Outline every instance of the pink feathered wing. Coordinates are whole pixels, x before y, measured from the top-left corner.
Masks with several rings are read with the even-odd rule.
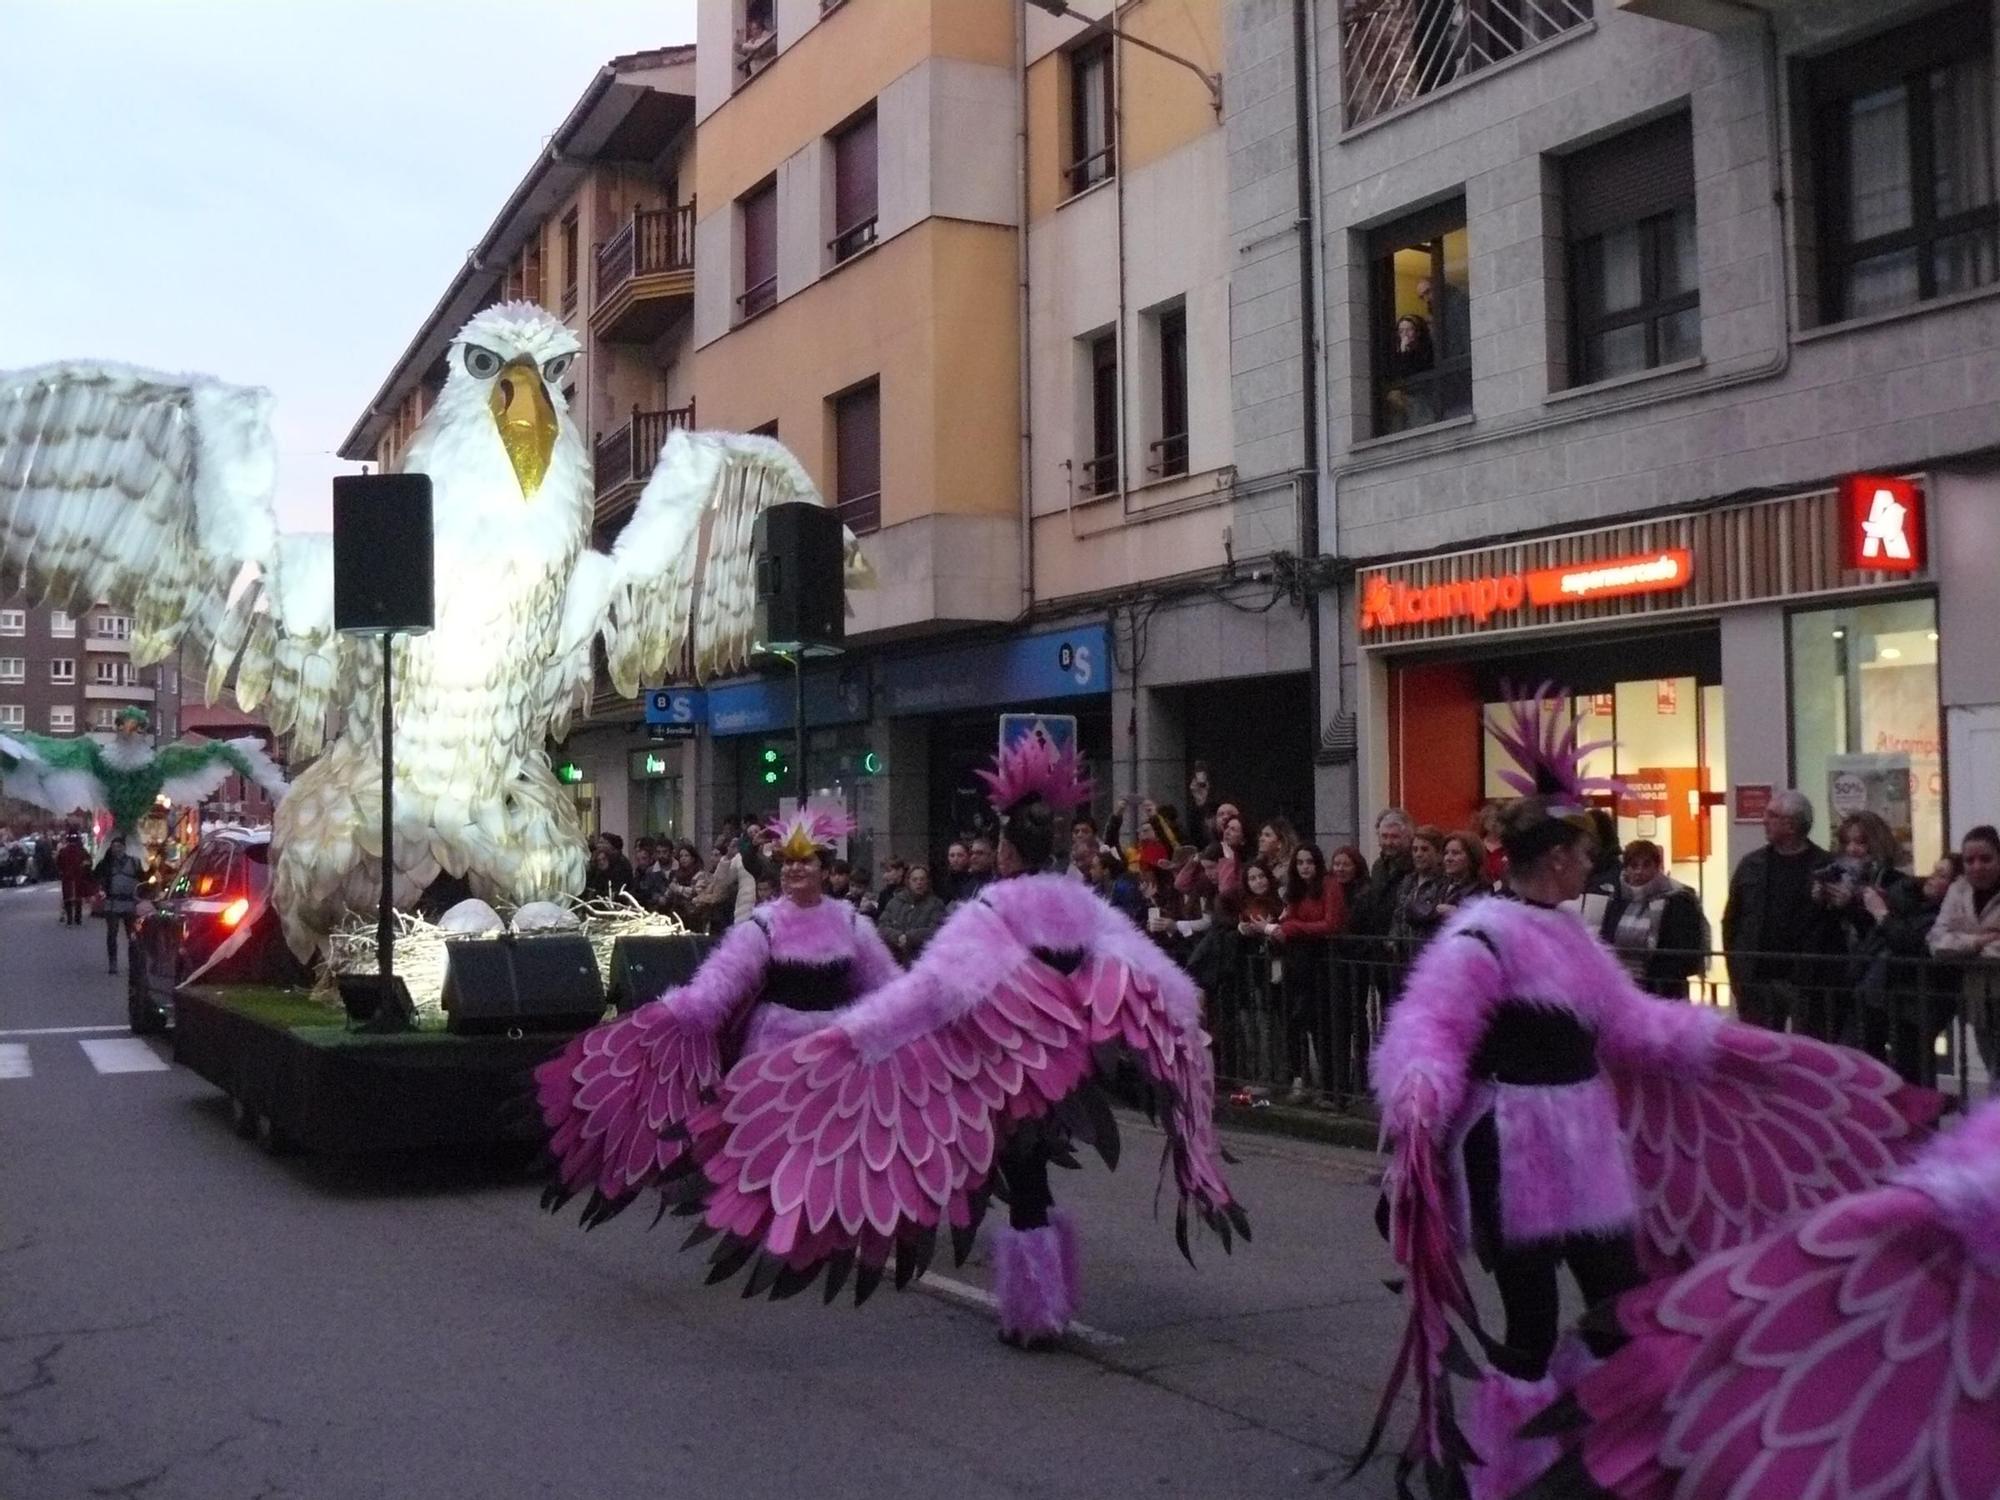
[[[1989,1105],[1961,1128],[1942,1137],[1897,1182],[1843,1198],[1778,1232],[1705,1259],[1689,1273],[1629,1295],[1617,1308],[1617,1322],[1630,1341],[1534,1425],[1563,1432],[1568,1452],[1527,1494],[1535,1496],[1730,1497],[1734,1500],[1858,1500],[1867,1495],[1909,1500],[1990,1500],[2000,1493],[2000,1105]]]
[[[1135,931],[1129,944],[1097,923],[1127,924],[1081,886],[1049,876],[1003,884],[1046,903],[1088,902],[1098,943],[1067,977],[1034,955],[984,901],[962,908],[911,973],[863,1001],[818,1033],[739,1062],[689,1128],[707,1185],[703,1219],[689,1243],[721,1233],[710,1280],[722,1280],[758,1257],[746,1294],[790,1295],[827,1267],[829,1301],[858,1262],[857,1300],[872,1290],[893,1258],[898,1286],[927,1266],[939,1231],[951,1231],[961,1259],[985,1204],[1002,1145],[1014,1127],[1051,1114],[1099,1072],[1101,1048],[1130,1054],[1151,1084],[1181,1202],[1176,1231],[1185,1252],[1189,1208],[1227,1242],[1249,1226],[1224,1181],[1212,1122],[1213,1078],[1207,1038],[1189,1012],[1171,1014],[1166,991],[1187,984]]]
[[[1712,1253],[1745,1243],[1805,1211],[1885,1180],[1923,1145],[1943,1106],[1942,1095],[1908,1085],[1885,1065],[1851,1050],[1733,1022],[1715,1028],[1705,1068],[1685,1071],[1611,1066],[1642,1208],[1639,1247],[1643,1266],[1654,1277],[1673,1273]]]

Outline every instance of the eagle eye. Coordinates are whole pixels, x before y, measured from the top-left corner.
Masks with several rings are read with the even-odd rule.
[[[503,366],[502,356],[478,345],[466,344],[463,348],[464,365],[468,373],[478,379],[489,379],[497,375]]]
[[[551,383],[559,382],[567,372],[575,357],[574,353],[566,353],[550,359],[543,364],[542,371],[544,378]]]

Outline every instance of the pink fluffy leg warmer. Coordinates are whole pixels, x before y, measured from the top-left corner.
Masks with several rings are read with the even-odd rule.
[[[1556,1399],[1560,1388],[1554,1375],[1528,1382],[1490,1370],[1474,1389],[1460,1417],[1463,1433],[1481,1462],[1466,1469],[1471,1500],[1506,1500],[1547,1469],[1559,1456],[1559,1443],[1552,1439],[1521,1440],[1518,1430]]]
[[[1001,1225],[996,1236],[994,1288],[999,1307],[1001,1337],[1020,1344],[1058,1340],[1078,1309],[1080,1283],[1078,1242],[1074,1225],[1066,1215],[1056,1213],[1046,1227],[1020,1231]]]

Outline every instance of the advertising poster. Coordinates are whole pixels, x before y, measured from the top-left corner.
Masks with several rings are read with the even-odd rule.
[[[1911,760],[1907,753],[1834,755],[1828,758],[1829,838],[1838,820],[1852,813],[1867,811],[1881,815],[1895,834],[1907,866],[1912,844]]]

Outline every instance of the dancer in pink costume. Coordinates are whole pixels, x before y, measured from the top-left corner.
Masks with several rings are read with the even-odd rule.
[[[1582,893],[1593,855],[1581,761],[1589,752],[1552,687],[1515,706],[1511,729],[1496,736],[1522,765],[1514,780],[1527,795],[1502,815],[1512,897],[1466,906],[1425,950],[1389,1020],[1371,1068],[1392,1159],[1384,1180],[1393,1253],[1405,1270],[1411,1317],[1367,1453],[1372,1453],[1405,1375],[1417,1379],[1419,1421],[1398,1469],[1399,1490],[1421,1460],[1434,1493],[1507,1496],[1552,1461],[1551,1444],[1518,1440],[1517,1431],[1591,1361],[1586,1349],[1567,1348],[1558,1364],[1559,1272],[1566,1265],[1588,1304],[1597,1304],[1714,1250],[1744,1243],[1790,1216],[1884,1179],[1912,1154],[1942,1101],[1857,1053],[1733,1023],[1711,1008],[1666,1003],[1639,992],[1618,962],[1561,903]],[[1503,1339],[1481,1331],[1458,1258],[1469,1247],[1496,1279],[1506,1321]],[[1464,1412],[1454,1410],[1445,1364],[1477,1381]],[[1471,1330],[1488,1359],[1481,1371],[1453,1323]]]
[[[543,1200],[552,1211],[586,1188],[592,1190],[582,1220],[589,1227],[614,1215],[681,1161],[688,1145],[685,1123],[738,1057],[792,1040],[828,1023],[832,1012],[903,973],[872,924],[858,916],[852,903],[823,899],[825,868],[845,827],[828,814],[803,814],[771,825],[779,840],[781,894],[731,927],[687,985],[574,1039],[561,1053],[536,1069],[537,1101],[548,1131],[557,1174]]]
[[[1908,1500],[1992,1500],[2000,1495],[2000,1104],[1991,1103],[1936,1140],[1889,1184],[1839,1199],[1780,1230],[1703,1260],[1683,1276],[1631,1293],[1606,1320],[1628,1341],[1532,1428],[1560,1435],[1564,1456],[1524,1495],[1535,1500],[1606,1496],[1684,1500],[1857,1500],[1866,1495]]]
[[[858,1302],[893,1268],[898,1287],[927,1266],[940,1230],[949,1230],[962,1262],[991,1194],[1008,1202],[1009,1220],[994,1246],[1002,1338],[1024,1347],[1058,1339],[1079,1305],[1075,1228],[1053,1210],[1046,1169],[1081,1139],[1116,1164],[1116,1124],[1098,1085],[1122,1057],[1134,1060],[1167,1136],[1166,1158],[1181,1198],[1176,1231],[1186,1253],[1190,1209],[1228,1244],[1249,1225],[1225,1184],[1213,1128],[1213,1072],[1196,989],[1146,937],[1084,885],[1050,872],[1055,816],[1088,795],[1073,758],[1032,743],[1004,753],[987,781],[1000,816],[999,879],[952,916],[910,972],[838,1014],[822,1031],[739,1061],[689,1127],[701,1173],[682,1211],[702,1215],[689,1243],[719,1235],[710,1280],[722,1280],[755,1261],[745,1295],[797,1293],[825,1269],[829,1302],[853,1273]]]

